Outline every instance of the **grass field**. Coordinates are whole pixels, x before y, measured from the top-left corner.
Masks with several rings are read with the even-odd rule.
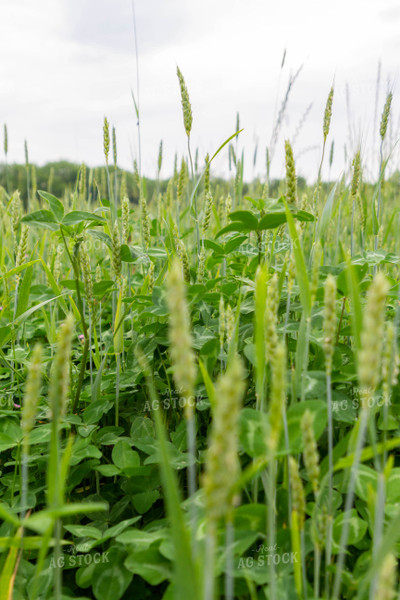
[[[271,182],[268,171],[264,181],[243,182],[243,155],[236,152],[240,123],[213,156],[201,157],[191,148],[192,110],[184,79],[178,68],[184,130],[189,146],[168,183],[160,180],[163,155],[160,145],[157,180],[151,182],[141,177],[137,165],[130,186],[118,166],[115,133],[104,120],[104,167],[95,171],[81,167],[75,185],[58,196],[39,188],[26,149],[25,188],[11,189],[4,165],[0,226],[0,600],[88,599],[105,600],[161,598],[185,600],[240,599],[390,599],[399,597],[397,560],[400,552],[400,408],[398,379],[399,257],[398,177],[385,175],[390,152],[386,140],[392,97],[380,109],[380,168],[375,182],[363,181],[363,155],[356,151],[339,182],[321,181],[322,163],[329,160],[334,89],[330,91],[321,121],[321,165],[314,184],[298,185],[291,141],[276,139],[285,148],[286,180]],[[235,176],[225,182],[212,178],[213,159],[225,155]]]

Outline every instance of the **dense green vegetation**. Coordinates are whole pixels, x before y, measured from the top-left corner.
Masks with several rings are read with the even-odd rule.
[[[397,560],[400,553],[400,502],[398,346],[400,249],[397,175],[385,179],[388,153],[385,142],[391,95],[383,109],[380,132],[382,159],[377,182],[362,182],[362,155],[357,151],[340,182],[321,183],[320,170],[313,185],[297,180],[291,144],[285,141],[286,180],[243,182],[243,159],[234,152],[240,126],[218,152],[228,154],[234,176],[228,181],[212,179],[213,157],[192,160],[190,149],[192,114],[187,88],[178,69],[188,152],[169,181],[161,181],[162,149],[159,154],[158,175],[152,180],[117,169],[115,139],[104,120],[104,167],[93,170],[63,162],[32,170],[32,164],[3,166],[1,173],[0,267],[0,600],[194,598],[198,599],[393,598],[398,586]],[[321,129],[324,150],[329,137],[333,95],[330,91]]]

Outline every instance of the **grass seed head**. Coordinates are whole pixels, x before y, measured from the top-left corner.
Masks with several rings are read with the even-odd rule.
[[[7,157],[8,151],[8,135],[7,126],[8,125],[4,124],[4,153]]]
[[[205,209],[203,224],[203,237],[204,237],[209,227],[210,223],[213,204],[213,198],[211,194],[212,193],[207,193],[205,199],[206,202]]]
[[[380,600],[394,600],[397,596],[396,590],[397,588],[397,561],[395,557],[392,553],[388,553],[382,562],[379,573],[377,586],[375,594],[375,597]]]
[[[103,130],[103,150],[105,158],[106,164],[108,164],[109,151],[110,147],[110,146],[109,123],[106,117],[104,117]]]
[[[285,150],[286,172],[286,195],[287,201],[290,206],[295,207],[297,202],[297,181],[296,174],[294,157],[292,148],[289,140],[285,140]]]
[[[389,92],[387,96],[386,100],[381,119],[380,128],[380,136],[382,141],[382,143],[385,138],[387,130],[388,122],[390,114],[392,100],[393,96],[392,92]]]
[[[122,199],[121,206],[122,229],[122,240],[124,244],[128,244],[129,234],[129,222],[130,204],[129,199],[126,194]]]
[[[69,315],[61,326],[58,338],[57,350],[52,365],[49,386],[49,398],[52,420],[58,422],[65,415],[69,384],[71,347],[74,328],[74,320],[72,315]]]
[[[240,409],[245,390],[244,371],[243,363],[239,357],[235,356],[225,373],[220,376],[216,385],[216,402],[206,458],[205,470],[202,480],[205,497],[207,518],[215,525],[219,519],[227,516],[232,509],[235,501],[232,491],[240,472],[240,467],[238,457],[238,435],[237,426]]]
[[[185,81],[183,76],[178,66],[177,69],[177,74],[179,81],[180,88],[181,94],[181,100],[183,115],[184,125],[187,136],[189,137],[191,132],[192,124],[192,110],[189,95]]]
[[[160,142],[159,149],[157,165],[158,173],[159,174],[161,170],[163,157],[163,141],[161,140]]]
[[[29,230],[28,226],[22,225],[21,230],[20,240],[18,246],[16,257],[16,267],[21,266],[25,261],[25,257],[27,249]],[[18,286],[19,280],[20,282],[21,273],[17,273],[16,278],[16,283]]]
[[[325,142],[329,133],[332,114],[332,106],[334,94],[334,88],[332,87],[329,93],[325,109],[324,115],[323,128],[323,132],[324,140]]]
[[[364,311],[363,327],[361,335],[361,346],[358,359],[358,378],[364,404],[373,394],[377,386],[379,380],[383,342],[384,320],[384,313],[386,298],[389,288],[387,280],[383,273],[378,272],[375,276],[369,288],[367,295],[367,302]]]
[[[111,256],[112,268],[115,279],[119,286],[121,280],[122,267],[121,256],[121,250],[120,235],[117,220],[112,228],[111,235]]]
[[[167,278],[167,300],[169,311],[169,330],[170,354],[174,379],[176,387],[185,403],[185,414],[188,419],[192,416],[194,409],[193,402],[195,381],[197,372],[191,330],[190,314],[186,298],[186,288],[183,276],[182,264],[180,260],[175,257],[172,262],[171,268]]]
[[[190,283],[190,269],[189,260],[186,248],[184,243],[179,237],[176,241],[176,246],[177,254],[182,264],[182,266],[184,277],[186,283]]]
[[[201,246],[200,253],[198,261],[197,278],[197,283],[201,284],[203,282],[205,273],[206,252],[204,246]]]
[[[319,486],[319,477],[320,473],[319,464],[319,457],[317,449],[317,445],[315,439],[313,426],[314,418],[313,414],[307,409],[304,413],[301,422],[302,437],[304,446],[303,456],[308,476],[310,480],[315,497],[317,497]]]
[[[206,163],[204,174],[204,192],[206,196],[210,191],[210,163],[209,154],[207,154],[205,158],[205,165]]]
[[[29,366],[24,399],[22,410],[21,427],[26,441],[29,434],[33,427],[35,420],[40,392],[42,381],[42,348],[40,344],[36,344],[34,348]]]
[[[290,456],[289,461],[290,481],[292,489],[292,510],[296,512],[298,516],[299,524],[300,529],[303,529],[304,522],[305,516],[305,498],[303,484],[299,472],[298,463],[294,458]]]
[[[358,150],[353,160],[353,173],[351,185],[351,196],[355,199],[358,193],[359,189],[361,174],[361,164],[360,151]]]
[[[270,435],[268,442],[271,450],[275,453],[279,440],[283,423],[283,411],[285,410],[286,398],[286,350],[284,344],[278,342],[272,360],[271,397],[269,413]]]

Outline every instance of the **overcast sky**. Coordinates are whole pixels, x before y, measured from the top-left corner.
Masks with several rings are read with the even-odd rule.
[[[382,64],[378,100],[378,124],[389,86],[394,93],[391,133],[393,144],[399,132],[398,79],[398,59],[400,55],[400,3],[396,0],[289,0],[148,0],[135,0],[139,61],[140,104],[143,172],[151,177],[155,173],[160,139],[164,145],[163,175],[168,176],[172,169],[174,153],[186,153],[186,138],[182,121],[176,69],[178,64],[185,77],[193,109],[192,147],[199,146],[200,156],[213,152],[235,130],[237,110],[244,130],[238,142],[238,150],[245,148],[245,178],[265,173],[265,148],[270,142],[274,123],[291,75],[302,69],[291,90],[287,108],[272,164],[272,171],[277,177],[283,174],[282,149],[286,136],[293,141],[299,174],[315,179],[321,154],[323,112],[330,86],[335,79],[335,95],[330,140],[335,139],[335,152],[331,177],[339,176],[344,164],[344,143],[350,155],[360,143],[366,159],[378,151],[378,137],[374,131],[376,87],[379,60]],[[105,114],[116,128],[120,166],[131,168],[133,159],[138,157],[138,137],[131,90],[137,95],[137,74],[131,0],[1,0],[0,7],[0,115],[9,132],[9,161],[23,161],[24,138],[28,141],[30,160],[38,164],[63,158],[93,165],[102,164],[102,122]],[[227,172],[227,151],[214,161],[214,174]],[[350,120],[346,104],[346,82],[349,87]],[[258,147],[256,167],[252,164],[256,143]],[[282,56],[286,48],[285,64],[281,70]],[[304,125],[295,133],[304,116]]]

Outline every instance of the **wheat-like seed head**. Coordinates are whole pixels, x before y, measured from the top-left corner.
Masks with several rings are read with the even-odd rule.
[[[7,126],[8,125],[4,124],[4,153],[7,157],[8,149],[8,135]]]
[[[186,283],[190,283],[190,271],[189,260],[187,252],[185,245],[183,241],[177,238],[176,242],[176,246],[177,254],[182,264],[183,272]]]
[[[323,128],[323,132],[324,140],[325,142],[329,133],[332,113],[332,107],[334,92],[334,88],[332,87],[329,93],[328,97],[324,114]]]
[[[289,459],[290,481],[292,489],[292,510],[296,512],[298,516],[299,526],[301,530],[303,529],[305,516],[305,498],[303,484],[299,472],[298,463],[294,458],[290,456]]]
[[[205,199],[206,203],[204,216],[203,225],[203,237],[204,237],[209,227],[210,223],[213,204],[213,198],[211,194],[212,193],[207,193]]]
[[[285,410],[286,398],[286,351],[285,347],[282,343],[278,343],[275,350],[272,360],[271,396],[269,412],[270,433],[268,443],[272,452],[275,452],[278,444],[282,428],[283,420],[283,411]]]
[[[358,193],[359,189],[361,173],[361,162],[360,151],[358,150],[354,158],[353,163],[353,173],[351,185],[351,196],[355,199]]]
[[[160,173],[162,165],[163,155],[163,142],[161,139],[159,149],[157,166],[158,170],[158,174]]]
[[[205,268],[206,254],[205,247],[201,245],[200,253],[198,261],[197,278],[197,283],[201,284],[203,282],[205,273]]]
[[[185,401],[185,414],[187,418],[191,418],[194,410],[193,402],[195,381],[197,372],[191,330],[191,326],[189,309],[187,305],[185,283],[183,277],[182,264],[178,258],[174,258],[167,279],[167,300],[169,311],[169,328],[170,354],[175,384],[181,396]]]
[[[395,557],[392,553],[388,553],[382,562],[379,572],[377,586],[375,594],[375,597],[380,600],[394,600],[397,596],[396,590],[397,588],[397,561]]]
[[[187,174],[186,163],[184,158],[182,158],[181,167],[179,174],[177,189],[177,195],[178,207],[181,205],[185,188],[187,178]]]
[[[319,457],[313,429],[314,415],[307,409],[304,413],[301,422],[301,426],[304,448],[303,453],[304,463],[306,467],[307,473],[310,480],[315,497],[317,497],[319,488],[319,477],[320,473],[319,464]]]
[[[18,231],[19,223],[22,213],[22,205],[21,200],[20,193],[17,189],[12,196],[11,207],[11,224],[14,242],[15,245]]]
[[[210,191],[210,158],[208,153],[205,158],[205,162],[204,181],[204,192],[206,196]]]
[[[237,425],[240,408],[245,389],[244,372],[243,363],[239,357],[235,356],[225,373],[219,377],[216,386],[216,403],[206,457],[205,471],[202,480],[205,497],[207,518],[215,525],[220,518],[227,517],[234,505],[233,489],[240,472],[240,467],[238,457],[238,438]]]
[[[297,203],[297,180],[296,175],[295,164],[292,147],[288,139],[285,142],[285,150],[286,172],[286,195],[287,201],[290,206],[295,207]]]
[[[122,241],[124,244],[128,244],[129,234],[129,223],[130,203],[129,199],[126,195],[122,197],[121,206],[122,231]]]
[[[122,266],[121,257],[121,250],[120,235],[117,221],[116,221],[111,231],[111,260],[114,276],[119,286],[121,279]]]
[[[21,428],[23,432],[26,447],[28,444],[28,436],[34,425],[39,397],[42,380],[42,348],[40,344],[36,344],[34,348],[29,366],[21,418]]]
[[[108,164],[109,151],[110,147],[110,146],[109,123],[106,117],[104,117],[103,130],[103,150],[105,158],[106,164]]]
[[[150,294],[152,291],[154,287],[155,282],[154,278],[154,274],[155,266],[153,262],[150,262],[148,274],[148,293]]]
[[[24,263],[27,250],[27,246],[28,240],[29,230],[28,226],[22,225],[21,230],[20,240],[18,246],[16,257],[16,262],[15,266],[18,267]],[[16,278],[16,284],[18,285],[21,275],[20,273],[17,273]]]
[[[49,385],[49,400],[52,420],[58,422],[65,415],[69,384],[71,346],[74,327],[74,320],[72,315],[69,315],[62,325],[59,333],[57,349],[52,366]]]
[[[189,137],[191,132],[192,124],[192,110],[188,91],[185,82],[184,78],[179,68],[177,66],[177,75],[179,80],[181,95],[181,99],[183,115],[184,125],[187,136]]]
[[[367,302],[364,311],[363,328],[361,334],[361,346],[358,358],[358,376],[364,407],[366,401],[372,396],[378,384],[380,371],[383,342],[384,318],[385,301],[389,288],[388,282],[383,273],[378,272],[375,276],[369,288],[367,295]]]
[[[230,305],[228,304],[225,311],[225,323],[226,339],[229,346],[231,340],[232,339],[235,327],[235,317],[234,312]]]
[[[392,92],[389,92],[387,96],[386,100],[381,119],[380,128],[380,136],[382,141],[384,140],[386,135],[391,106],[393,96]]]

